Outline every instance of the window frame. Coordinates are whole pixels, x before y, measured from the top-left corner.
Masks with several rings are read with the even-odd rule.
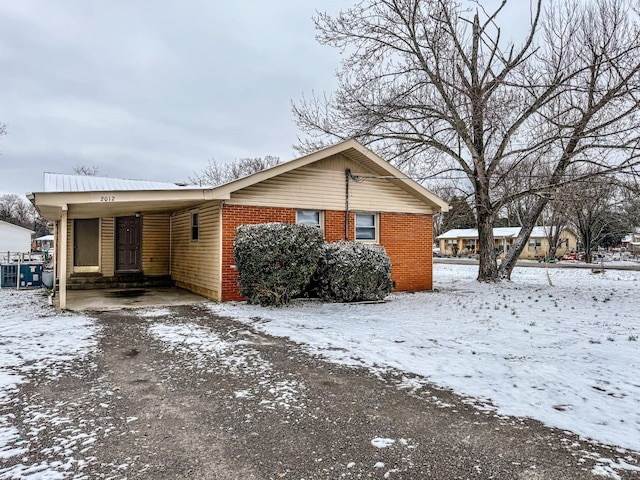
[[[317,209],[296,209],[296,224],[318,226],[324,233],[324,211]],[[308,223],[304,223],[300,222],[300,218],[299,216],[300,212],[310,212],[318,214],[318,225]]]
[[[199,211],[191,211],[190,238],[192,243],[198,243],[199,241],[200,224]]]
[[[465,250],[470,252],[474,252],[477,250],[477,246],[478,242],[477,239],[473,238],[469,238],[465,239]],[[472,248],[469,248],[470,244]]]
[[[354,218],[353,237],[354,241],[365,243],[377,244],[379,243],[380,217],[378,212],[354,212]],[[362,238],[358,238],[358,216],[372,216],[374,221],[372,227],[367,226],[359,228],[373,228],[374,234],[374,239],[368,238],[364,239]]]

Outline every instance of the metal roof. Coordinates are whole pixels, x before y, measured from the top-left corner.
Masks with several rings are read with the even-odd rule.
[[[44,192],[79,192],[102,191],[145,191],[172,190],[202,188],[191,186],[182,186],[172,183],[137,180],[133,180],[93,176],[44,173]]]
[[[437,237],[437,239],[447,239],[468,238],[478,238],[478,229],[453,229],[444,233]]]

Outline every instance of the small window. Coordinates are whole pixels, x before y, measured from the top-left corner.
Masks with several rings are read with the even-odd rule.
[[[476,250],[476,243],[475,239],[467,239],[465,242],[465,246],[466,250],[471,252]]]
[[[199,213],[192,213],[191,220],[191,240],[194,241],[198,241],[199,239]]]
[[[300,224],[316,226],[322,229],[321,212],[316,210],[297,210],[297,224]]]
[[[356,213],[355,218],[355,230],[356,228],[355,237],[356,240],[373,242],[377,241],[377,227],[376,214],[366,214]]]

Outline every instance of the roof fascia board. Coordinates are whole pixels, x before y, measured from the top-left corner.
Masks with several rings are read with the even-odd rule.
[[[92,203],[96,204],[122,202],[145,201],[171,201],[194,200],[223,200],[230,197],[221,198],[220,195],[214,195],[213,190],[209,189],[191,189],[186,190],[146,191],[114,191],[96,192],[92,191],[88,192],[41,192],[32,194],[34,206],[60,206],[64,204],[88,204]]]

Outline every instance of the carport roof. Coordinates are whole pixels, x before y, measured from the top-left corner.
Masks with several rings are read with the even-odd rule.
[[[61,174],[44,172],[44,192],[94,192],[99,191],[103,192],[110,191],[138,191],[142,190],[153,191],[188,189],[194,189],[200,187],[188,186],[184,186],[173,183],[103,177],[82,175],[75,175]]]

